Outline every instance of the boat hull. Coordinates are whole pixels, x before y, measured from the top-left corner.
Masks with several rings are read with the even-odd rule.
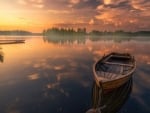
[[[133,75],[130,75],[119,79],[106,82],[103,82],[102,85],[103,89],[106,90],[112,90],[119,87],[127,82],[132,76]]]

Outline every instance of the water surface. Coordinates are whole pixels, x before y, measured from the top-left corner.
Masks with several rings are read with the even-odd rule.
[[[95,61],[103,56],[103,55],[113,51],[122,52],[127,52],[131,53],[135,56],[137,63],[137,68],[132,81],[133,81],[132,90],[129,97],[123,105],[118,111],[118,113],[149,113],[150,111],[149,104],[150,106],[150,81],[149,77],[150,69],[150,42],[149,37],[123,37],[123,39],[120,37],[88,37],[90,36],[74,38],[70,37],[65,38],[63,37],[45,37],[39,36],[29,37],[9,37],[1,36],[0,39],[7,39],[5,38],[18,39],[16,38],[26,39],[26,42],[23,44],[12,44],[0,45],[0,113],[85,113],[91,106],[91,100],[93,80],[92,71],[92,66]]]

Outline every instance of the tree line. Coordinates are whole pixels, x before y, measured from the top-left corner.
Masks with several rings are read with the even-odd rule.
[[[50,28],[43,31],[43,35],[46,36],[55,34],[54,35],[56,34],[59,35],[86,35],[87,34],[86,29],[87,28],[77,28],[77,30],[75,30],[72,28],[60,28],[52,27],[54,28]]]

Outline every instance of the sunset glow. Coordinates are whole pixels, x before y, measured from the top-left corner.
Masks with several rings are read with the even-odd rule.
[[[88,31],[94,29],[102,31],[106,30],[109,31],[120,30],[131,31],[150,30],[150,20],[149,22],[150,15],[149,10],[150,12],[150,1],[148,0],[1,0],[0,3],[0,30],[14,30],[18,29],[30,31],[35,32],[41,32],[44,30],[42,29],[50,28],[55,26],[60,27],[69,27],[73,28],[82,27],[86,27]]]

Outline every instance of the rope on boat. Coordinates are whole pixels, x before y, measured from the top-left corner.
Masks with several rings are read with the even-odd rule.
[[[94,83],[93,89],[92,93],[93,91],[92,98],[92,104],[93,104],[91,109],[90,109],[85,113],[101,113],[101,110],[105,108],[106,106],[105,105],[101,106],[101,104],[103,97],[103,88],[101,82],[100,83],[100,87],[96,85],[98,84]]]

